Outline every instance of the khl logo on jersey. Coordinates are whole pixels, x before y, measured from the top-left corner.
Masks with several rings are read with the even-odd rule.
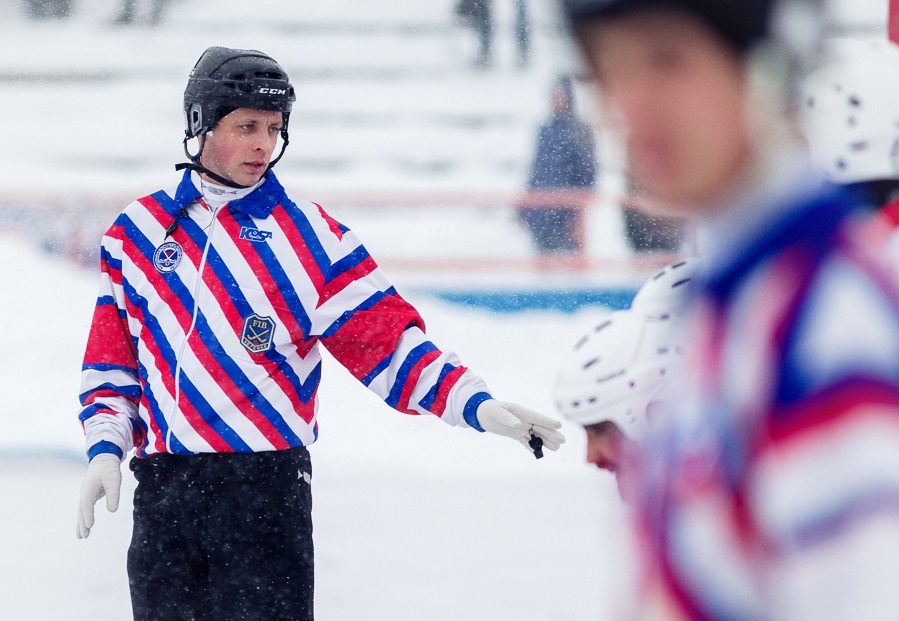
[[[174,271],[178,266],[183,256],[183,251],[180,245],[172,240],[159,246],[155,251],[153,258],[154,267],[161,273],[169,273]]]
[[[249,351],[253,353],[257,353],[269,350],[272,344],[274,332],[276,325],[272,318],[268,317],[262,317],[254,313],[245,318],[241,338],[242,345]]]
[[[272,237],[272,232],[268,231],[262,231],[253,227],[247,226],[242,226],[239,237],[242,239],[246,239],[252,242],[264,242]]]

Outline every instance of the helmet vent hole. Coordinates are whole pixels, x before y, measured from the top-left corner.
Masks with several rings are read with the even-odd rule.
[[[583,346],[588,342],[588,338],[586,337],[582,337],[576,344],[574,348],[576,350],[580,349]]]
[[[611,324],[611,319],[600,324],[594,328],[594,333],[598,332],[607,327]]]
[[[853,107],[861,107],[861,101],[859,97],[855,95],[851,96],[850,95],[849,102]]]
[[[587,369],[593,366],[601,361],[601,357],[597,357],[587,362],[583,365],[583,369]]]
[[[588,399],[588,403],[593,404],[594,404],[598,401],[597,397],[591,397],[589,398]]]
[[[636,386],[636,382],[632,380],[629,383],[629,387],[632,388],[634,388]]]

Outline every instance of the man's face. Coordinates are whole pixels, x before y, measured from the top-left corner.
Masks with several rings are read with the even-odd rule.
[[[652,10],[587,24],[582,33],[587,57],[595,72],[601,99],[608,103],[626,130],[627,149],[632,176],[655,197],[677,209],[693,210],[721,199],[745,173],[750,165],[751,145],[746,124],[747,81],[744,66],[737,54],[706,25],[690,15],[674,11]]]
[[[561,87],[556,87],[552,90],[551,97],[551,103],[554,116],[561,117],[568,111],[570,105],[566,91]]]
[[[253,110],[245,108],[239,108],[222,118],[212,131],[206,134],[201,160],[203,166],[223,177],[239,185],[248,186],[255,184],[266,171],[277,143],[282,124],[282,112]]]
[[[586,461],[599,468],[615,474],[620,496],[626,501],[630,498],[629,471],[627,464],[631,457],[634,449],[632,441],[627,438],[616,424],[608,421],[585,426],[587,441]]]

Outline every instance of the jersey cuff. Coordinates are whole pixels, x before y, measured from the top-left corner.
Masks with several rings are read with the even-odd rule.
[[[89,461],[98,455],[103,453],[116,455],[121,460],[123,456],[123,450],[112,442],[106,441],[100,441],[91,447],[88,452]]]
[[[479,392],[470,397],[463,410],[463,418],[469,426],[480,432],[484,432],[485,431],[480,425],[476,415],[478,407],[485,401],[493,398],[491,395],[485,392]]]

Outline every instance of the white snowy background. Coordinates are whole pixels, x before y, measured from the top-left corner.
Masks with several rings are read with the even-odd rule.
[[[444,304],[423,293],[427,285],[540,288],[640,282],[621,237],[620,214],[610,201],[599,198],[588,220],[588,255],[615,270],[570,274],[520,269],[463,272],[400,269],[420,257],[514,259],[527,267],[531,246],[509,209],[455,204],[444,197],[459,192],[513,195],[524,186],[536,126],[547,113],[546,93],[555,73],[578,69],[550,2],[531,0],[532,65],[516,68],[511,33],[512,0],[496,0],[496,56],[493,68],[473,70],[474,36],[452,23],[452,0],[171,0],[165,24],[113,27],[118,0],[74,0],[74,15],[65,21],[35,22],[25,18],[22,0],[0,0],[0,289],[0,522],[0,617],[6,621],[118,621],[131,618],[124,562],[130,535],[130,496],[135,483],[126,469],[122,507],[111,516],[98,504],[98,521],[88,541],[75,540],[75,506],[85,463],[77,411],[78,375],[97,286],[92,257],[82,252],[125,203],[172,180],[171,164],[181,161],[181,98],[187,73],[205,46],[260,48],[281,61],[298,89],[289,150],[276,172],[293,194],[318,201],[355,230],[426,319],[431,337],[484,377],[496,395],[553,414],[550,392],[557,363],[580,334],[607,311],[599,306],[571,314],[535,311],[506,315]],[[320,439],[313,447],[318,620],[418,621],[555,621],[610,618],[626,581],[627,560],[623,513],[610,477],[583,465],[583,433],[567,423],[568,444],[538,462],[514,442],[392,412],[327,357],[321,394]],[[836,1],[841,22],[881,30],[887,0]],[[609,135],[597,126],[602,191],[620,191],[620,158]],[[365,199],[381,193],[426,196],[396,207],[365,207]],[[587,86],[579,82],[580,110],[587,116],[595,110]]]

